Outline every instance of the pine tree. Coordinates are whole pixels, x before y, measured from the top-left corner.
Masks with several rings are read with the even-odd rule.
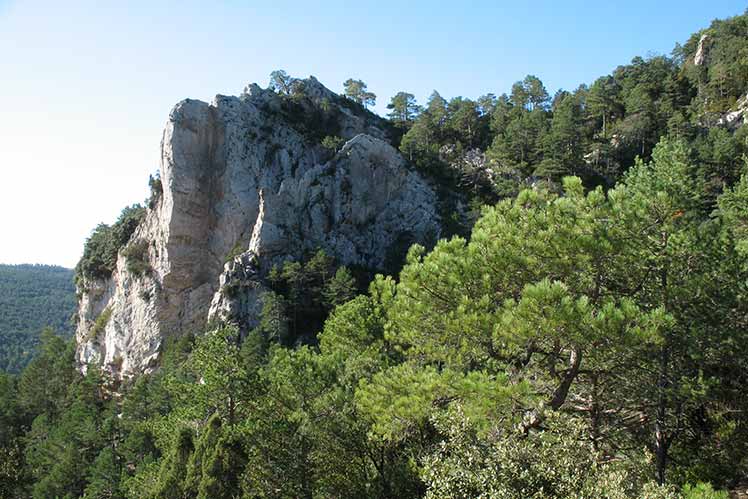
[[[387,115],[390,119],[398,123],[405,124],[409,124],[414,121],[420,111],[420,107],[417,103],[414,95],[406,92],[398,92],[386,107],[392,111]]]

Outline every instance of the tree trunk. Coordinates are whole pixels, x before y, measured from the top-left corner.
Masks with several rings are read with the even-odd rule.
[[[568,368],[564,371],[559,384],[556,388],[546,406],[555,411],[559,409],[565,402],[572,384],[578,375],[581,364],[582,356],[580,349],[573,347],[570,352]],[[540,426],[543,420],[542,414],[537,411],[533,410],[521,425],[523,433],[527,434],[531,430]]]
[[[603,136],[605,139],[606,135],[606,114],[604,111],[602,115],[603,119]]]
[[[658,383],[657,417],[655,424],[655,441],[656,463],[656,479],[659,485],[664,485],[667,462],[667,454],[668,440],[665,427],[666,423],[666,402],[665,391],[667,387],[667,373],[668,351],[666,346],[663,346],[660,353],[660,371]]]
[[[592,387],[590,408],[591,426],[590,430],[593,448],[596,454],[599,452],[600,430],[600,409],[598,401],[598,376],[596,372],[592,376]]]
[[[565,373],[561,382],[554,392],[554,394],[549,404],[552,409],[556,410],[560,408],[566,400],[571,385],[578,375],[581,362],[581,352],[576,348],[572,348],[570,353],[569,366]]]
[[[660,486],[664,485],[667,462],[667,453],[669,444],[666,427],[667,403],[668,374],[669,352],[669,334],[666,330],[659,356],[659,368],[657,388],[657,411],[655,423],[655,436],[656,480]],[[661,271],[660,277],[663,295],[662,302],[665,311],[669,312],[668,279],[668,271],[666,266]],[[664,234],[664,247],[667,247],[668,237]]]

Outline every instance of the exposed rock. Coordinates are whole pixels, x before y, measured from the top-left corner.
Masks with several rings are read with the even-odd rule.
[[[733,130],[735,130],[741,126],[748,123],[748,94],[737,101],[734,107],[734,110],[730,111],[718,120],[718,125],[723,125]]]
[[[258,284],[274,264],[291,257],[297,258],[320,247],[343,263],[378,269],[385,267],[388,254],[403,249],[414,242],[434,243],[440,230],[435,209],[437,200],[433,191],[414,171],[409,171],[398,152],[380,139],[361,134],[351,140],[327,163],[315,166],[299,177],[285,178],[277,192],[259,191],[259,211],[247,252],[226,265],[220,279],[221,285],[213,299],[209,318],[242,323],[250,327],[254,325],[252,314],[259,312],[256,303],[246,304],[246,294],[256,296],[262,292]]]
[[[314,78],[301,81],[297,95],[284,97],[250,84],[241,97],[217,96],[211,104],[193,100],[182,101],[173,108],[163,134],[161,168],[163,194],[132,236],[132,241],[148,241],[147,274],[135,275],[129,271],[122,252],[110,280],[85,283],[80,302],[77,357],[80,364],[97,363],[120,377],[146,371],[156,366],[159,350],[166,337],[203,329],[209,317],[238,321],[250,328],[257,315],[263,279],[272,264],[322,247],[343,264],[356,264],[371,268],[383,268],[392,249],[414,242],[432,243],[441,233],[434,191],[424,179],[408,168],[399,153],[386,142],[386,123],[329,91]],[[339,136],[349,141],[334,155],[319,145],[322,134]],[[100,334],[91,335],[96,318],[107,308],[112,315]],[[244,253],[225,264],[227,254]]]
[[[219,279],[219,287],[213,298],[209,312],[209,320],[215,319],[238,324],[244,329],[249,329],[257,326],[259,315],[262,309],[262,296],[266,289],[264,285],[257,265],[258,263],[254,253],[248,251],[227,262]]]
[[[704,33],[701,36],[698,43],[694,58],[694,65],[699,66],[705,63],[707,55],[710,38],[708,34]]]
[[[748,499],[748,482],[743,481],[729,491],[729,499]]]

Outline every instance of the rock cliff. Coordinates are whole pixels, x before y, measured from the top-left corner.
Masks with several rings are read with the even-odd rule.
[[[748,123],[748,93],[735,103],[731,110],[726,113],[718,120],[717,124],[726,126],[729,129],[733,131]]]
[[[115,271],[107,279],[88,279],[81,285],[77,328],[77,359],[82,367],[96,363],[120,378],[147,371],[157,366],[160,347],[168,336],[201,331],[209,319],[229,320],[250,328],[256,320],[265,277],[273,264],[322,248],[340,262],[380,270],[391,254],[414,242],[433,243],[441,233],[435,192],[428,182],[410,168],[387,140],[386,123],[351,102],[334,94],[312,77],[297,84],[293,95],[283,96],[251,84],[240,97],[217,96],[211,104],[195,100],[181,101],[171,112],[162,137],[161,168],[162,194],[156,199],[128,243],[119,254]],[[321,145],[321,138],[334,135],[346,141],[336,152]],[[145,271],[134,272],[127,259],[138,258]]]
[[[710,38],[707,33],[703,33],[700,38],[697,47],[694,57],[693,61],[694,65],[698,66],[702,65],[706,62],[708,50],[708,46],[710,42]]]

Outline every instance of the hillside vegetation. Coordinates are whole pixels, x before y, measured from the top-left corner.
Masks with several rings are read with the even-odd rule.
[[[472,199],[472,225],[455,218],[455,236],[440,240],[432,250],[414,244],[398,276],[376,276],[363,294],[352,269],[337,266],[323,254],[274,268],[258,326],[244,335],[231,324],[215,324],[196,335],[186,333],[162,346],[160,370],[120,383],[91,365],[84,376],[75,370],[72,345],[47,332],[38,355],[20,376],[0,375],[0,497],[191,499],[270,498],[727,499],[727,491],[748,479],[748,214],[747,125],[726,118],[748,92],[748,14],[714,23],[666,56],[639,58],[586,85],[550,96],[539,79],[530,75],[516,83],[508,95],[444,100],[436,91],[423,108],[405,91],[392,98],[390,120],[399,131],[395,141],[411,164],[446,189],[459,189]],[[111,272],[111,256],[125,238],[101,228],[101,241],[90,239],[80,269],[85,273]],[[360,80],[346,81],[346,93],[356,107],[371,104],[376,97]],[[272,87],[292,99],[293,79],[281,71],[273,73]]]
[[[40,333],[45,327],[49,327],[66,337],[70,337],[73,329],[70,321],[76,308],[75,288],[73,282],[73,271],[62,267],[41,265],[0,265],[0,370],[10,372],[18,372],[24,368],[31,358],[38,343]]]

